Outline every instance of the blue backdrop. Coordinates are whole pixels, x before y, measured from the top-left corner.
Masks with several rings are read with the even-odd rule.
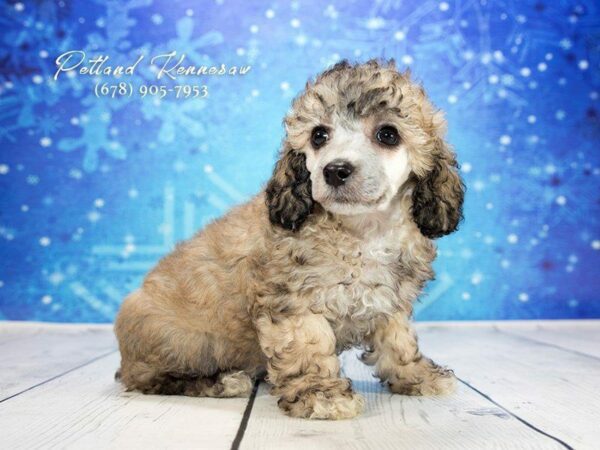
[[[600,17],[598,1],[502,1],[304,0],[284,2],[142,0],[8,1],[0,5],[0,318],[57,321],[112,321],[124,294],[138,286],[144,273],[178,241],[259,190],[269,177],[283,133],[281,121],[292,99],[309,77],[342,58],[365,60],[374,57],[395,58],[401,68],[410,67],[437,105],[448,113],[450,140],[456,147],[468,189],[464,224],[458,233],[439,241],[438,278],[416,309],[420,319],[493,319],[600,317],[600,228],[599,75]],[[246,75],[190,77],[169,83],[208,85],[208,98],[132,97],[96,98],[93,88],[98,81],[115,79],[63,73],[54,81],[56,57],[69,50],[84,50],[88,56],[109,55],[111,64],[132,64],[142,53],[148,57],[172,51],[186,55],[186,65],[252,66]],[[146,58],[128,81],[134,86],[158,84]]]

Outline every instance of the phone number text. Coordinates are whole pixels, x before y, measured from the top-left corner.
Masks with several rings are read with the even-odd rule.
[[[159,85],[142,85],[138,87],[134,87],[132,83],[122,82],[117,83],[97,83],[94,88],[94,93],[96,97],[108,97],[112,98],[125,97],[131,97],[134,95],[138,95],[143,98],[147,96],[162,98],[169,96],[177,98],[203,98],[209,96],[208,87],[205,85],[177,85],[173,86]]]

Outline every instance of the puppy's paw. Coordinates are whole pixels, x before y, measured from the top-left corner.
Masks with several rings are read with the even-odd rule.
[[[360,361],[369,366],[371,366],[375,365],[379,357],[379,355],[375,352],[371,350],[366,350],[360,354],[359,359]]]
[[[253,388],[253,382],[249,375],[242,371],[238,371],[236,372],[227,372],[223,373],[219,376],[218,380],[222,385],[223,388],[222,397],[249,397]]]
[[[395,393],[405,395],[424,396],[445,395],[453,393],[456,389],[456,378],[452,370],[441,367],[436,367],[431,370],[418,374],[414,374],[409,378],[402,378],[389,381],[390,390]]]
[[[242,371],[229,371],[220,373],[215,377],[201,378],[187,382],[184,386],[183,394],[187,396],[201,396],[221,398],[242,397],[249,397],[253,388],[253,382],[250,376]]]
[[[288,415],[294,417],[310,419],[317,419],[336,420],[353,418],[361,413],[364,407],[364,399],[361,395],[351,391],[337,392],[318,391],[304,393],[297,397],[292,401],[288,401],[282,398],[278,403],[279,407]]]

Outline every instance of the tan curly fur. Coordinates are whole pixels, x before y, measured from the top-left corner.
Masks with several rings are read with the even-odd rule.
[[[294,417],[338,420],[358,415],[363,407],[363,398],[352,390],[351,381],[340,376],[339,352],[356,345],[364,347],[363,362],[374,365],[376,373],[394,392],[409,395],[445,394],[453,389],[454,375],[422,355],[410,323],[412,305],[433,273],[431,266],[437,252],[432,239],[453,232],[460,221],[464,187],[458,173],[454,154],[444,140],[445,124],[442,114],[431,105],[423,89],[395,69],[393,62],[370,61],[364,64],[339,63],[310,82],[297,98],[285,120],[286,135],[274,174],[264,191],[180,244],[147,275],[140,289],[125,298],[115,325],[122,358],[120,376],[126,387],[147,393],[226,397],[250,395],[254,380],[266,371],[282,410]],[[334,159],[352,162],[357,168],[347,183],[335,189],[323,181],[322,167]],[[373,136],[383,123],[395,127],[402,143],[392,149],[378,144]],[[327,127],[330,139],[322,149],[311,148],[311,134],[318,125]]]

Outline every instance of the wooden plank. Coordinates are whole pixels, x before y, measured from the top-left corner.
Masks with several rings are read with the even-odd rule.
[[[543,321],[530,324],[526,322],[522,323],[518,326],[507,324],[497,323],[497,328],[501,331],[510,334],[516,335],[542,343],[600,358],[600,321],[582,321],[581,325],[568,320],[567,324],[561,321]]]
[[[558,327],[570,327],[574,326],[586,328],[591,327],[596,327],[600,321],[599,319],[588,319],[566,320],[561,319],[557,320],[495,320],[459,321],[419,321],[414,324],[417,328],[428,328],[434,326],[442,325],[446,328],[485,328],[489,329],[501,324],[506,327],[533,327],[537,325],[550,325]]]
[[[0,335],[8,333],[36,330],[46,330],[69,329],[77,330],[80,329],[92,329],[107,330],[112,328],[112,324],[108,323],[67,323],[49,322],[8,320],[0,321]]]
[[[3,322],[0,329],[0,402],[36,385],[59,375],[108,352],[116,351],[116,342],[111,327],[31,324],[31,325],[14,324]]]
[[[449,397],[428,398],[393,395],[374,378],[370,369],[357,360],[357,352],[347,352],[342,355],[343,367],[346,374],[353,379],[355,388],[366,397],[366,411],[356,419],[341,421],[312,421],[288,418],[277,408],[276,398],[269,395],[267,385],[261,384],[241,445],[242,449],[357,449],[385,449],[494,448],[564,448],[553,440],[534,431],[474,391],[460,384],[457,393]]]
[[[508,410],[543,431],[556,436],[577,448],[594,448],[592,427],[600,420],[592,405],[598,404],[598,361],[558,348],[568,346],[580,352],[587,351],[582,340],[597,340],[597,323],[529,323],[426,324],[419,326],[424,352],[449,365],[470,385],[491,397],[491,401],[462,384],[457,395],[440,398],[415,398],[391,395],[372,378],[370,369],[360,364],[352,353],[343,354],[344,369],[367,398],[367,411],[359,419],[339,422],[317,422],[286,418],[276,407],[276,398],[268,395],[266,385],[261,385],[241,446],[245,448],[297,448],[311,445],[316,448],[466,448],[497,447],[560,448],[559,443],[535,431],[511,415]],[[0,448],[60,447],[229,448],[236,434],[247,400],[145,396],[135,393],[123,393],[112,377],[118,363],[117,352],[89,364],[89,357],[73,365],[74,355],[102,355],[94,345],[107,338],[109,352],[115,346],[110,327],[84,326],[8,325],[0,322],[0,390],[5,379],[19,380],[29,378],[29,387],[55,376],[59,377],[0,404]],[[547,331],[542,338],[529,336],[539,328]],[[5,356],[13,361],[13,368],[3,365]],[[61,377],[64,372],[84,363],[88,364]],[[561,340],[556,342],[556,326]],[[548,339],[536,344],[535,339]]]
[[[62,324],[58,326],[55,324],[46,324],[39,322],[4,321],[0,321],[0,351],[7,344],[14,341],[27,339],[34,335],[42,333],[51,329],[66,328],[70,328],[74,325],[69,324],[69,325]]]
[[[526,421],[576,448],[597,448],[597,425],[600,421],[600,411],[597,406],[600,402],[600,361],[565,350],[484,327],[475,328],[459,327],[448,328],[442,324],[421,327],[420,334],[422,347],[425,353],[453,368],[459,377]]]
[[[112,330],[112,324],[96,324],[74,323],[58,323],[14,321],[0,321],[0,346],[13,340],[18,340],[25,339],[36,334],[60,331],[63,332],[75,332],[83,330],[104,330],[102,331]]]
[[[132,392],[122,392],[122,386],[113,380],[114,372],[119,363],[118,353],[114,353],[79,369],[0,404],[0,448],[20,449],[41,448],[125,448],[129,449],[192,448],[229,449],[234,438],[248,399],[218,399],[171,396],[147,396]]]

